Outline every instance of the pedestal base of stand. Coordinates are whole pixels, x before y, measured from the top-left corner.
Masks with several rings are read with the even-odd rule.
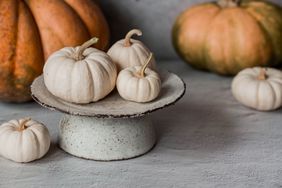
[[[67,115],[63,117],[60,123],[60,147],[66,152],[78,157],[89,159],[106,161],[127,159],[139,156],[149,151],[154,145],[156,141],[156,137],[155,130],[150,119],[146,117],[132,118],[120,118],[106,119],[81,116]]]

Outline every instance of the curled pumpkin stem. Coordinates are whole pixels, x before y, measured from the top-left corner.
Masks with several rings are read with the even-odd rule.
[[[21,131],[25,130],[27,128],[26,123],[32,119],[29,117],[28,118],[24,118],[20,123],[20,125],[18,130]]]
[[[150,54],[146,62],[142,67],[139,74],[141,78],[142,76],[142,79],[145,75],[145,71],[147,67],[151,61],[152,57],[153,57],[153,53],[150,53]]]
[[[260,72],[257,78],[259,79],[257,80],[266,80],[267,78],[266,69],[265,68],[261,68],[260,71]]]
[[[77,51],[74,55],[74,58],[78,61],[82,60],[83,58],[84,60],[83,52],[89,47],[98,42],[99,39],[95,37],[92,38],[81,45]]]
[[[131,39],[133,35],[142,36],[142,31],[138,29],[133,29],[127,33],[125,37],[124,44],[125,47],[127,47],[131,46],[131,42],[130,39]]]

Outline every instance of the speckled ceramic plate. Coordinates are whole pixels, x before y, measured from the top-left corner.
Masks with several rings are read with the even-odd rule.
[[[138,117],[157,110],[165,107],[169,105],[173,104],[183,96],[185,92],[186,87],[184,82],[176,75],[172,73],[165,71],[160,71],[162,82],[162,87],[160,95],[154,101],[147,103],[139,103],[127,101],[121,98],[116,90],[103,99],[99,101],[88,104],[83,105],[71,103],[65,101],[58,98],[50,93],[45,86],[43,76],[39,76],[39,77],[35,79],[31,87],[32,96],[39,104],[52,110],[57,110],[68,114],[75,115],[95,117],[107,118]]]

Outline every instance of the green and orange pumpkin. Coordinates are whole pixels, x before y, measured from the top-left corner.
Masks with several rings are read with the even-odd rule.
[[[0,101],[21,102],[31,100],[29,88],[34,78],[42,73],[44,61],[50,54],[59,49],[66,46],[76,46],[86,41],[90,38],[94,36],[100,39],[96,47],[100,49],[106,49],[109,41],[109,30],[105,19],[101,11],[95,2],[91,0],[4,0],[0,2],[0,84]]]
[[[184,60],[196,68],[208,70],[221,74],[228,75],[234,75],[244,68],[258,66],[274,66],[281,65],[282,61],[282,8],[272,3],[262,0],[219,0],[219,1],[197,5],[186,10],[178,17],[173,28],[173,43],[176,50]]]

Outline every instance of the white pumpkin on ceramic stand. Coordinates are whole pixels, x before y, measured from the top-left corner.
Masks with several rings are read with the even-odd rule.
[[[8,122],[3,123],[0,127],[0,155],[6,158],[16,162],[22,162],[26,163],[40,158],[44,156],[48,152],[50,145],[50,135],[48,129],[42,124],[29,118],[26,118],[18,120],[12,120]]]
[[[121,97],[125,99],[130,101],[141,102],[148,102],[153,100],[159,95],[161,88],[161,80],[158,74],[154,71],[147,67],[151,62],[153,55],[151,52],[150,55],[143,66],[135,66],[124,69],[120,72],[118,76],[116,86],[117,84],[117,89]]]
[[[232,92],[235,98],[240,102],[246,106],[259,110],[264,111],[268,111],[277,109],[282,106],[282,71],[272,68],[254,67],[256,68],[248,68],[238,73],[238,74],[234,79],[232,83]]]
[[[45,63],[43,72],[45,85],[52,94],[66,101],[76,103],[83,104],[98,101],[106,96],[114,89],[117,75],[117,70],[115,65],[107,54],[100,50],[89,47],[94,44],[99,40],[97,38],[93,38],[86,42],[81,46],[75,47],[66,47],[52,54],[49,57]]]
[[[141,31],[137,29],[132,29],[134,30],[129,31],[125,37],[125,39],[120,40],[113,44],[112,47],[108,50],[108,54],[116,64],[118,68],[118,72],[126,68],[134,66],[142,66],[147,59],[148,59],[151,52],[141,41],[133,39],[132,38],[133,35],[141,36],[142,32]],[[155,60],[156,59],[152,58],[151,63],[149,67],[153,69],[157,68],[156,67]]]

